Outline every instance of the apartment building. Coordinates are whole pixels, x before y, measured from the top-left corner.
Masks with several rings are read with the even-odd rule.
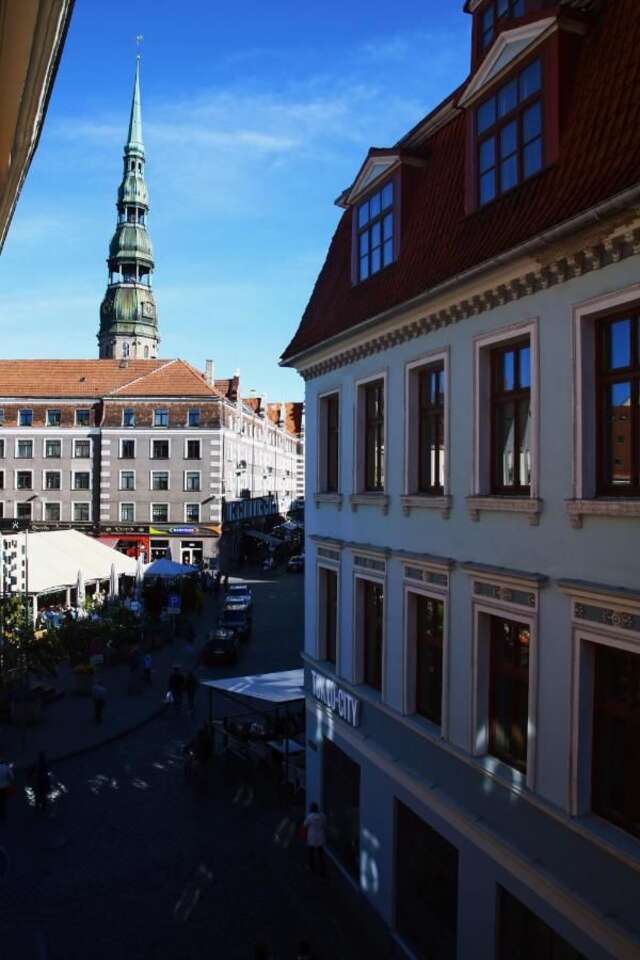
[[[211,362],[203,374],[181,360],[102,360],[0,361],[0,519],[16,518],[33,521],[37,528],[72,527],[92,533],[125,550],[152,558],[167,556],[182,562],[197,563],[215,556],[221,530],[223,501],[271,494],[285,513],[296,494],[296,479],[302,451],[299,436],[302,404],[268,404],[263,410],[259,399],[241,400],[239,379],[214,382]]]
[[[306,379],[307,495],[306,597],[307,793],[328,815],[330,846],[343,869],[390,925],[410,957],[512,960],[640,957],[640,710],[640,472],[640,167],[640,10],[634,1],[468,0],[465,9],[473,19],[471,71],[466,82],[391,148],[370,150],[353,182],[337,201],[344,210],[301,324],[282,359]]]

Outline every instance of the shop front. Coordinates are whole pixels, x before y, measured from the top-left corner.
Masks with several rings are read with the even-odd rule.
[[[137,559],[140,555],[144,562],[148,562],[150,557],[150,540],[147,526],[139,526],[135,527],[127,526],[109,525],[100,527],[97,538],[101,542],[110,547],[117,550],[125,555]]]

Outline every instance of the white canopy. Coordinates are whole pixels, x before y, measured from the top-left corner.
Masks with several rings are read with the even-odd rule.
[[[304,698],[304,672],[302,668],[293,670],[216,680],[204,680],[200,682],[202,686],[220,690],[234,695],[276,703],[290,703]]]
[[[198,568],[194,566],[180,564],[165,557],[151,562],[144,567],[144,577],[174,578],[191,574],[196,573]]]
[[[112,565],[117,574],[135,575],[136,561],[107,546],[96,539],[75,530],[66,530],[28,533],[28,588],[30,594],[50,593],[70,587],[76,587],[81,573],[84,583],[100,580],[109,580]]]

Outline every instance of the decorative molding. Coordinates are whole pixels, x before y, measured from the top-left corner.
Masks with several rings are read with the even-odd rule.
[[[318,507],[322,504],[328,504],[336,506],[338,510],[342,510],[343,498],[342,494],[332,493],[315,493],[314,496],[316,507]]]
[[[372,556],[366,556],[355,554],[353,558],[354,566],[355,568],[374,571],[378,573],[385,573],[386,569],[386,563],[384,559],[380,559]]]
[[[602,516],[612,518],[640,518],[640,499],[578,499],[565,501],[571,527],[578,529],[582,528],[584,516]]]
[[[474,522],[478,521],[482,512],[522,513],[527,515],[531,526],[537,526],[542,509],[543,501],[539,498],[524,497],[482,496],[470,496],[466,498],[471,518]]]
[[[360,493],[358,494],[352,494],[349,499],[352,511],[357,512],[359,506],[372,506],[381,509],[383,514],[388,514],[390,498],[387,494],[369,493]]]
[[[626,611],[610,607],[605,607],[591,603],[573,602],[573,619],[580,624],[589,624],[602,625],[640,634],[640,610],[636,613]]]
[[[482,580],[473,580],[473,595],[486,599],[494,600],[534,609],[536,606],[536,593],[500,584],[497,584]]]
[[[363,193],[377,181],[380,180],[396,166],[400,160],[400,154],[370,156],[365,162],[352,188],[347,192],[346,197],[340,206],[349,206],[356,202],[359,196]]]
[[[404,568],[404,576],[407,583],[420,584],[447,591],[449,587],[449,575],[447,569],[416,563],[405,563]]]
[[[340,561],[340,550],[332,550],[322,546],[318,546],[316,552],[317,558],[327,560],[338,564]]]
[[[464,562],[460,565],[466,572],[471,573],[484,580],[495,580],[505,585],[519,589],[537,590],[548,582],[548,577],[543,574],[472,562]]]
[[[440,510],[443,519],[449,519],[452,501],[452,496],[404,495],[403,495],[400,499],[404,515],[409,516],[412,509],[421,509]]]
[[[397,345],[420,337],[441,327],[460,322],[478,314],[526,297],[530,294],[604,268],[613,262],[611,252],[616,246],[618,261],[640,253],[640,228],[622,227],[603,244],[585,243],[583,247],[562,255],[532,271],[530,261],[524,274],[509,281],[497,283],[473,297],[473,303],[464,298],[419,318],[412,318],[391,331],[372,337],[366,341],[337,352],[332,356],[298,370],[303,379],[308,381],[353,364],[362,359],[390,349]]]

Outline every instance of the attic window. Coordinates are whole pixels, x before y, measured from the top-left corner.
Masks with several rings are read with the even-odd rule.
[[[363,281],[394,261],[394,181],[388,181],[385,185],[357,207],[357,234],[358,280]]]
[[[525,12],[525,0],[492,0],[480,13],[480,44],[483,51],[487,49],[495,39],[496,25],[501,19],[511,19],[524,16]]]

